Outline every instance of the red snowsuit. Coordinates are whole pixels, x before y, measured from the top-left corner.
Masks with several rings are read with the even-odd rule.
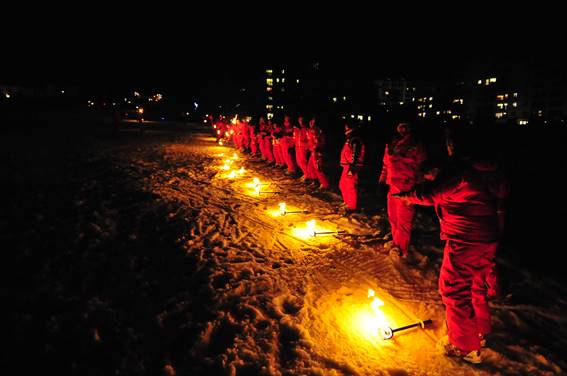
[[[325,139],[324,134],[322,129],[316,125],[315,125],[309,129],[308,136],[312,145],[313,151],[311,154],[308,166],[308,173],[314,174],[319,181],[321,188],[326,189],[330,189],[330,183],[328,178],[323,168],[324,160],[325,143]]]
[[[250,140],[250,151],[253,156],[257,156],[259,151],[259,135],[258,137],[259,130],[259,126],[254,124],[249,124]]]
[[[284,125],[282,131],[282,136],[280,144],[281,152],[283,160],[287,167],[288,172],[295,174],[297,170],[297,167],[295,159],[295,145],[293,135],[293,129],[289,120],[284,120]]]
[[[308,131],[307,127],[303,126],[294,127],[294,131],[293,136],[295,144],[296,160],[298,165],[302,171],[304,176],[308,178],[313,178],[309,176],[307,171],[308,161],[310,153],[308,142]]]
[[[260,146],[263,159],[273,163],[275,160],[273,153],[271,139],[271,124],[262,123],[260,126]]]
[[[342,173],[339,184],[343,199],[349,210],[357,210],[357,192],[359,176],[359,170],[364,166],[365,150],[365,146],[362,139],[351,132],[352,133],[348,134],[340,155],[340,164],[342,167]]]
[[[423,191],[417,190],[404,195],[403,199],[415,204],[428,205],[435,205],[441,228],[441,239],[446,240],[444,255],[439,278],[439,290],[446,308],[446,317],[449,341],[465,354],[480,348],[479,334],[485,334],[491,331],[490,315],[487,299],[487,279],[494,268],[494,259],[501,232],[499,225],[498,210],[499,204],[508,194],[508,184],[487,164],[473,164],[471,168],[455,178],[434,185],[431,189]]]
[[[413,187],[418,181],[418,174],[421,163],[427,158],[425,149],[421,143],[415,142],[411,135],[411,133],[402,138],[394,139],[390,144],[386,145],[383,160],[383,166],[380,178],[380,183],[385,183],[390,186],[387,198],[387,204],[388,216],[391,227],[393,242],[400,247],[403,254],[407,255],[410,240],[412,223],[415,211],[415,207],[391,195],[401,192],[407,191]]]
[[[277,166],[285,166],[285,161],[283,157],[281,145],[282,135],[282,128],[276,123],[272,123],[272,128],[271,132],[272,138],[272,149],[275,160]]]

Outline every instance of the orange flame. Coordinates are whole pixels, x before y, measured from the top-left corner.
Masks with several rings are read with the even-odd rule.
[[[284,202],[280,203],[279,202],[280,213],[282,216],[286,214],[286,203]]]

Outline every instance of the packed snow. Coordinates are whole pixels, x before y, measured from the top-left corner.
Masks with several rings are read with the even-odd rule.
[[[56,178],[38,166],[28,173],[12,171],[6,179],[14,183],[13,200],[8,206],[11,224],[3,222],[18,254],[12,257],[11,284],[3,286],[4,296],[11,301],[7,329],[13,349],[2,362],[16,369],[40,355],[39,369],[53,368],[64,374],[265,375],[554,375],[566,373],[567,325],[567,289],[560,283],[516,266],[511,259],[499,258],[507,294],[491,303],[495,331],[483,352],[484,363],[476,366],[439,354],[434,345],[445,334],[444,309],[436,287],[442,252],[435,215],[427,210],[418,211],[414,231],[415,262],[406,265],[382,252],[389,233],[384,209],[371,214],[338,215],[342,199],[337,193],[316,191],[262,161],[225,146],[218,146],[208,133],[185,134],[151,131],[141,134],[124,132],[118,141],[98,140],[97,147],[81,149]],[[369,288],[384,303],[379,309],[390,327],[395,328],[431,319],[433,323],[398,332],[390,340],[381,338]],[[316,220],[315,231],[332,233],[314,235],[307,222]],[[8,164],[25,168],[15,156]],[[286,202],[287,215],[282,215],[279,204]],[[22,272],[34,277],[27,281]]]

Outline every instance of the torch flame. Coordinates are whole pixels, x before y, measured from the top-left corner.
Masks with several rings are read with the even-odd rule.
[[[236,172],[237,171],[233,170],[229,173],[231,174],[228,174],[228,178],[235,178],[236,176]]]
[[[314,237],[316,236],[315,225],[316,227],[316,220],[311,220],[307,222],[307,229],[308,233]]]
[[[379,307],[384,306],[384,302],[375,295],[375,291],[372,289],[368,289],[368,297],[372,298],[371,306],[374,316],[370,322],[366,323],[367,330],[369,330],[374,333],[379,333],[385,338],[389,338],[388,335],[390,328],[388,322],[384,313]]]
[[[245,171],[244,167],[241,167],[238,171],[237,173],[240,174],[244,174],[245,172]]]
[[[284,202],[280,203],[279,202],[280,213],[282,216],[286,214],[286,203]]]
[[[237,154],[236,155],[236,151],[235,154],[234,152],[232,158],[235,160],[239,158]]]

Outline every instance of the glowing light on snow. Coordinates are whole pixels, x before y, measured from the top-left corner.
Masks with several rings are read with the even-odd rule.
[[[306,223],[306,227],[297,227],[293,229],[293,234],[297,237],[303,239],[312,239],[320,234],[337,233],[336,231],[332,231],[328,229],[324,228],[318,226],[316,220],[311,220]]]
[[[359,299],[344,306],[341,312],[342,319],[341,325],[352,341],[358,342],[362,339],[369,342],[375,346],[381,346],[388,342],[384,340],[392,337],[385,337],[393,322],[390,309],[386,315],[384,301],[377,297],[374,289],[368,289],[367,298],[371,300],[369,305],[368,300],[363,301]]]
[[[243,166],[240,169],[236,170],[231,170],[231,172],[230,173],[226,175],[226,178],[232,179],[237,178],[244,174],[246,171]],[[228,166],[228,164],[225,164],[225,166]],[[223,168],[224,170],[224,165]]]
[[[380,308],[384,306],[384,302],[375,295],[375,291],[372,289],[368,289],[368,298],[372,298],[372,301],[370,305],[373,313],[373,317],[369,320],[366,320],[362,322],[363,327],[368,331],[372,333],[379,333],[384,338],[390,338],[387,332],[390,327],[384,313]]]
[[[270,214],[275,217],[279,217],[284,216],[291,214],[306,213],[306,211],[302,210],[288,210],[290,209],[285,202],[280,202],[278,205],[278,210],[274,210],[270,211]],[[290,208],[293,209],[295,208]]]
[[[258,196],[260,195],[262,185],[269,185],[269,183],[262,183],[259,178],[255,177],[254,177],[251,183],[247,183],[246,186],[250,188],[252,188],[254,194]]]

